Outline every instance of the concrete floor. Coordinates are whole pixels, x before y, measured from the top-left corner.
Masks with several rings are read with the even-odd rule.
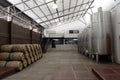
[[[104,63],[106,64],[99,63],[99,64],[89,59],[83,55],[79,54],[77,51],[77,46],[75,45],[58,45],[57,47],[52,49],[53,48],[49,48],[46,54],[44,54],[43,58],[40,60],[39,60],[25,69],[11,76],[4,79],[2,80],[98,80],[96,76],[92,73],[91,68],[107,68],[120,67],[116,64],[108,63],[109,64]]]

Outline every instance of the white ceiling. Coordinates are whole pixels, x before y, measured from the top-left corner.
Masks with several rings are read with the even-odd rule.
[[[118,3],[120,2],[120,0],[115,0],[117,1],[113,0],[57,0],[56,3],[58,7],[58,9],[56,10],[52,8],[53,4],[54,4],[54,0],[7,0],[14,5],[30,17],[32,18],[41,25],[46,28],[49,28],[46,30],[54,31],[60,33],[64,33],[69,30],[72,29],[78,29],[82,31],[86,26],[86,25],[82,23],[85,23],[90,24],[90,15],[88,14],[84,17],[85,19],[83,20],[82,16],[83,16],[86,12],[87,11],[91,14],[92,14],[91,9],[89,9],[94,6],[94,8],[92,8],[92,11],[95,12],[96,12],[98,7],[103,7],[103,10],[109,10]],[[91,5],[89,5],[93,2],[91,1],[94,1],[93,4]],[[91,6],[92,7],[88,7],[90,6]],[[82,15],[81,17],[81,13]]]
[[[53,31],[55,31],[57,33],[65,33],[69,31],[67,30],[78,30],[82,31],[86,26],[82,23],[80,22],[82,21],[77,20],[73,21],[64,23],[61,23],[59,26],[59,24],[56,26],[48,29],[48,30]]]
[[[76,19],[76,20],[83,16],[84,16],[84,15],[89,8],[92,8],[90,7],[91,5],[93,0],[6,0],[13,4],[14,5],[10,7],[12,7],[15,6],[20,9],[20,10],[26,14],[30,17],[32,18],[38,23],[44,27],[48,27],[57,25],[60,22],[64,22],[70,20]],[[57,9],[53,9],[52,7],[55,2],[56,2],[56,3],[58,7]]]
[[[68,21],[64,22],[60,25],[55,25],[55,26],[48,29],[48,30],[53,31],[55,31],[59,33],[64,33],[68,32],[68,31],[73,29],[77,29],[81,31],[86,27],[90,25],[90,15],[87,13],[84,18],[84,21],[83,18],[81,18],[78,20],[72,21]],[[111,0],[95,0],[93,4],[91,5],[95,7],[93,9],[92,7],[92,12],[91,11],[90,8],[88,11],[91,15],[92,13],[93,11],[93,13],[96,12],[97,12],[98,8],[101,7],[103,8],[103,11],[110,11],[115,5],[116,7],[116,4],[120,3],[120,0],[115,0],[117,1]],[[86,25],[84,23],[85,21]]]

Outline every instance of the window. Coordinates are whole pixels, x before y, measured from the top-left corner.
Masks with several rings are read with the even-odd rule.
[[[72,34],[78,34],[79,32],[79,30],[69,30],[69,33]]]

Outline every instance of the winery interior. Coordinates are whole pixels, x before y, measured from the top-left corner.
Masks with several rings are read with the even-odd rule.
[[[120,80],[120,0],[0,0],[0,80]]]

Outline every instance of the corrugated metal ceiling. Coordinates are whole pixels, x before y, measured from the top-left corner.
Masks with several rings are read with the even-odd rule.
[[[94,1],[95,0],[6,0],[13,4],[14,5],[9,7],[13,7],[15,6],[30,17],[32,18],[38,23],[44,27],[48,27],[51,26],[56,25],[60,22],[63,22],[68,20],[79,19],[79,18],[84,16],[88,10],[89,9],[92,7],[93,6],[91,6]],[[52,7],[54,3],[56,3],[58,7],[57,9],[53,9]],[[16,13],[17,14],[20,12]]]

